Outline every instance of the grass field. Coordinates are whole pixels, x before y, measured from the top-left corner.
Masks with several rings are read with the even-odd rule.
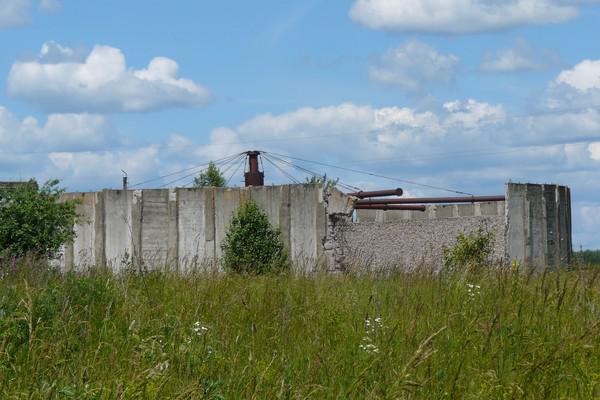
[[[599,269],[530,275],[513,271],[431,275],[427,273],[397,274],[386,277],[336,275],[251,277],[215,275],[178,276],[170,273],[124,274],[116,276],[104,271],[64,275],[22,267],[19,273],[4,273],[0,281],[0,399],[170,399],[282,399],[385,399],[402,398],[435,399],[592,398],[600,396],[600,288]]]

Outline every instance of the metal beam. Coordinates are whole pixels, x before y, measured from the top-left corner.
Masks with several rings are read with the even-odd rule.
[[[494,202],[505,201],[505,195],[499,195],[497,196],[480,196],[458,197],[446,197],[424,198],[414,198],[392,199],[366,199],[357,201],[355,205],[363,205],[384,204],[388,205],[393,204],[432,204],[455,203],[464,203],[487,202]]]

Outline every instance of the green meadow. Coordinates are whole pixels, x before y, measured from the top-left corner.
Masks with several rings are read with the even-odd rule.
[[[572,399],[600,398],[600,269],[550,271],[534,274],[512,268],[465,273],[391,272],[384,275],[279,275],[253,276],[201,273],[183,276],[167,272],[113,274],[101,269],[80,273],[60,274],[43,266],[23,264],[4,268],[0,282],[0,399]]]

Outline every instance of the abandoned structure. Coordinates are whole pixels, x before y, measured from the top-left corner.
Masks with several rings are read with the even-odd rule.
[[[122,190],[64,194],[65,199],[80,198],[79,211],[83,218],[75,227],[77,236],[74,242],[65,247],[61,265],[66,271],[96,265],[106,265],[117,271],[130,267],[157,268],[167,267],[181,271],[216,266],[221,255],[220,245],[226,234],[232,215],[243,202],[253,200],[264,210],[272,224],[279,227],[296,271],[309,272],[321,268],[338,271],[360,268],[376,269],[389,267],[410,268],[423,264],[435,266],[441,263],[444,248],[454,244],[459,233],[471,233],[481,228],[493,233],[494,241],[493,259],[506,264],[514,260],[526,265],[541,267],[566,265],[571,261],[571,217],[569,188],[557,185],[507,183],[503,196],[411,199],[398,197],[402,190],[345,193],[323,184],[302,184],[262,186],[263,178],[253,154],[249,154],[249,171],[245,173],[247,188],[193,188]]]

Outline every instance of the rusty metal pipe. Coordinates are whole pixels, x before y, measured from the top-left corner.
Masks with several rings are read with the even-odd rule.
[[[357,204],[354,208],[359,210],[363,209],[380,210],[402,210],[419,211],[423,212],[426,210],[426,206],[422,205],[398,205],[376,204]]]
[[[403,192],[403,189],[399,188],[386,190],[370,191],[362,191],[350,193],[347,194],[362,199],[372,197],[398,196],[402,196]]]
[[[497,196],[480,196],[458,197],[446,197],[424,198],[415,198],[393,199],[366,199],[357,201],[356,205],[388,204],[386,205],[395,204],[430,204],[453,203],[464,203],[487,202],[494,202],[505,201],[505,195],[499,195]]]

